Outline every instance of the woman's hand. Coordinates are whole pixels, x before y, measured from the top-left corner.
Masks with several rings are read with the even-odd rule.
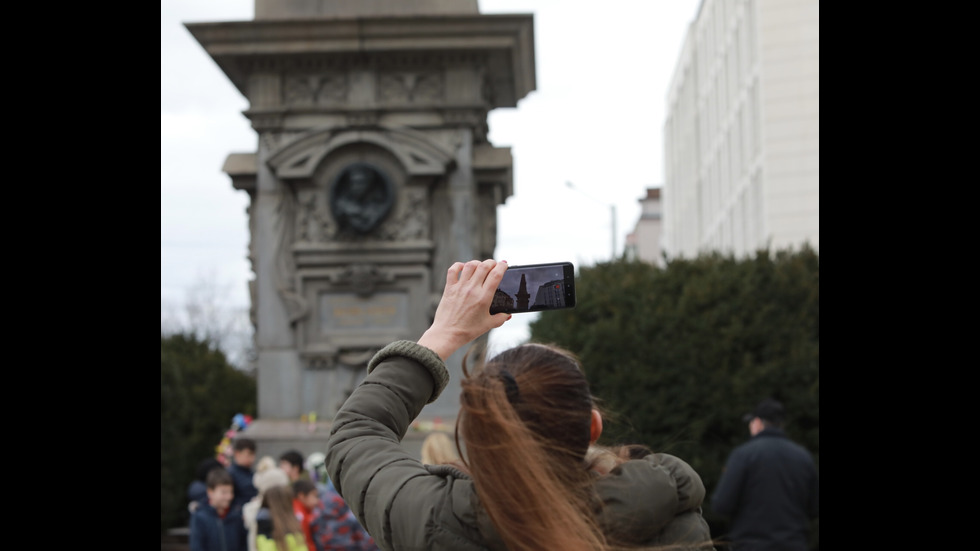
[[[459,348],[494,328],[498,327],[511,318],[511,314],[502,313],[491,315],[489,309],[496,291],[507,268],[506,262],[489,259],[482,261],[472,260],[466,263],[456,262],[448,269],[446,284],[432,324],[419,340],[418,344],[431,349],[445,361]]]

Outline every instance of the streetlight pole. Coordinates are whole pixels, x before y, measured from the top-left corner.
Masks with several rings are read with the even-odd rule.
[[[611,261],[615,261],[616,255],[616,208],[614,203],[610,203],[609,206],[611,210],[611,241],[612,245],[611,256]],[[594,200],[594,201],[603,202],[597,199],[596,199],[575,186],[570,182],[566,181],[567,187],[573,189]]]

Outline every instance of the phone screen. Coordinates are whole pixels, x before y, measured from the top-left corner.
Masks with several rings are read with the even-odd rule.
[[[575,301],[574,268],[570,262],[549,263],[508,267],[498,288],[490,308],[490,313],[521,313],[543,311],[574,307]]]

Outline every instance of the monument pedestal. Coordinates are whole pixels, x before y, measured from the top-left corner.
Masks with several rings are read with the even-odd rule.
[[[445,284],[446,271],[454,262],[495,257],[497,209],[513,192],[511,149],[490,144],[486,116],[492,109],[513,107],[536,87],[533,14],[480,14],[476,0],[256,0],[255,20],[184,24],[233,84],[250,102],[244,114],[258,135],[256,151],[230,153],[224,168],[234,187],[250,195],[248,258],[256,278],[249,282],[258,386],[257,417],[243,434],[256,440],[258,457],[295,449],[304,455],[325,450],[331,419],[365,375],[366,363],[378,350],[397,339],[417,340],[429,326]],[[458,411],[463,350],[446,360],[451,382],[438,399],[423,410],[418,428],[441,417],[450,430]],[[409,433],[402,444],[416,457],[426,432],[420,428]],[[312,410],[319,421],[311,427],[300,418]]]

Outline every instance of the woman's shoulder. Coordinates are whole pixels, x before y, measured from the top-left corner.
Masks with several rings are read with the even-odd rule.
[[[704,488],[699,476],[688,464],[676,456],[660,453],[650,453],[640,458],[621,462],[605,474],[597,477],[595,483],[596,492],[602,502],[600,520],[607,533],[629,534],[631,541],[647,541],[661,531],[679,515],[700,508],[704,498]]]

